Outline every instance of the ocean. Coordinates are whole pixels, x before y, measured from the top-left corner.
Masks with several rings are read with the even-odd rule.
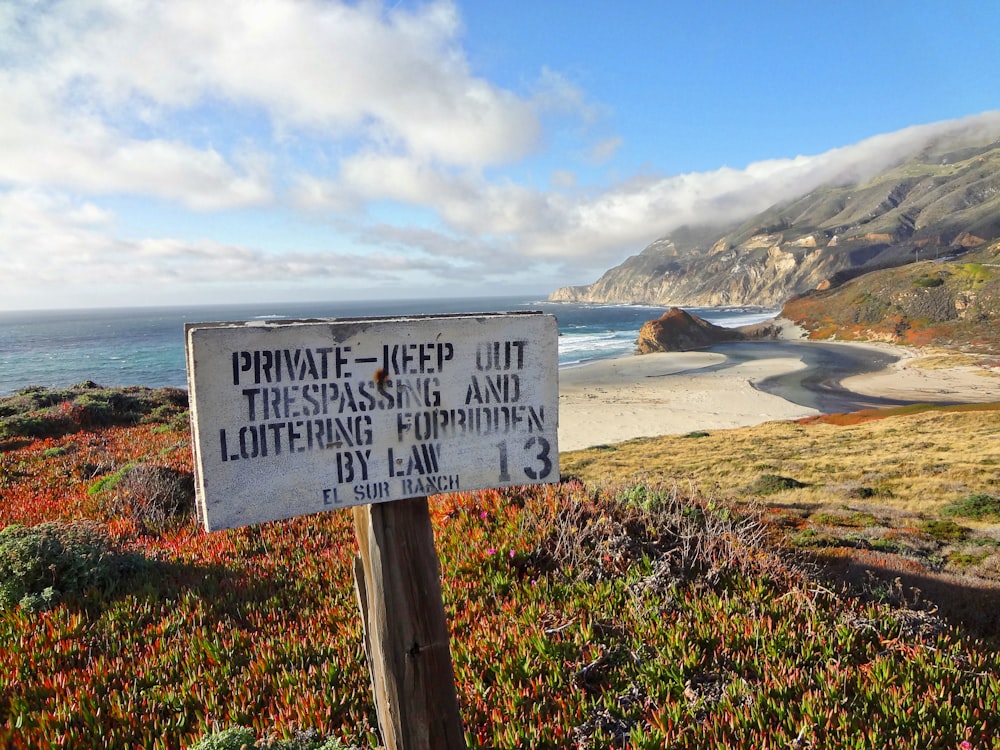
[[[30,385],[63,387],[89,380],[104,386],[136,385],[186,387],[183,327],[185,323],[280,319],[370,317],[537,310],[555,315],[559,324],[559,368],[582,366],[591,361],[631,355],[642,323],[659,317],[666,308],[649,306],[555,303],[528,297],[473,298],[229,305],[0,312],[0,397]],[[742,308],[686,308],[691,312],[719,326],[734,327],[763,321],[775,316],[777,310]]]

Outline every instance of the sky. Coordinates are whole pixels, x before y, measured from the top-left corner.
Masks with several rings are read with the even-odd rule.
[[[1000,128],[1000,79],[996,55],[1000,3],[963,0],[722,1],[414,0],[1,0],[0,5],[0,309],[22,309],[546,294],[561,286],[586,283],[680,225],[738,220],[845,175],[867,175],[937,134],[957,128]]]

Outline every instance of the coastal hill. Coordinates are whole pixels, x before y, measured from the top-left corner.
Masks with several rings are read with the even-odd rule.
[[[873,270],[961,256],[1000,239],[1000,141],[976,142],[942,138],[865,182],[832,184],[771,208],[741,223],[727,226],[685,227],[657,240],[606,273],[594,284],[561,288],[549,296],[552,301],[647,304],[669,306],[702,306],[755,305],[778,308],[794,295],[837,286],[851,278]]]
[[[1000,355],[1000,241],[947,262],[925,261],[863,275],[835,288],[811,292],[793,298],[784,305],[782,316],[805,328],[811,338],[863,339],[920,346],[931,344],[973,353]]]

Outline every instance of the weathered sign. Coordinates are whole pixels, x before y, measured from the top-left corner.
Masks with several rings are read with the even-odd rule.
[[[555,318],[537,312],[402,318],[195,324],[186,326],[186,348],[193,431],[199,517],[207,530],[222,529],[350,506],[448,492],[558,481],[558,397],[557,328]]]

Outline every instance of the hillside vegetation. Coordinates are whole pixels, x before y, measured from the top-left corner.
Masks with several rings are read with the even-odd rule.
[[[986,748],[1000,732],[1000,663],[991,596],[995,582],[998,469],[997,412],[950,411],[903,415],[858,424],[790,423],[629,443],[562,456],[564,473],[579,476],[555,486],[454,494],[430,499],[466,739],[472,748],[806,748]],[[0,446],[0,745],[14,749],[57,746],[127,748],[233,747],[246,743],[290,750],[378,744],[351,575],[354,545],[349,513],[335,512],[210,534],[201,532],[192,519],[189,436],[177,415],[123,426],[83,426],[55,437],[19,436]],[[912,562],[912,570],[938,574],[954,598],[974,594],[985,618],[934,605],[942,592],[919,593],[890,566],[881,578],[876,553]],[[827,564],[863,550],[871,577]],[[34,414],[43,432],[60,411]]]
[[[812,338],[866,339],[921,346],[934,345],[970,352],[1000,354],[1000,242],[957,258],[945,260],[926,260],[902,267],[869,273],[830,290],[812,292],[790,300],[783,308],[782,314],[807,329]]]
[[[638,440],[564,454],[561,471],[594,486],[604,482],[641,481],[646,477],[668,480],[687,492],[707,493],[712,498],[740,503],[759,502],[767,506],[766,518],[782,529],[786,544],[841,572],[904,579],[927,594],[933,590],[935,605],[958,621],[994,633],[1000,628],[1000,499],[1000,403],[948,407],[916,406],[770,423],[754,427]],[[984,591],[995,605],[983,606]]]

